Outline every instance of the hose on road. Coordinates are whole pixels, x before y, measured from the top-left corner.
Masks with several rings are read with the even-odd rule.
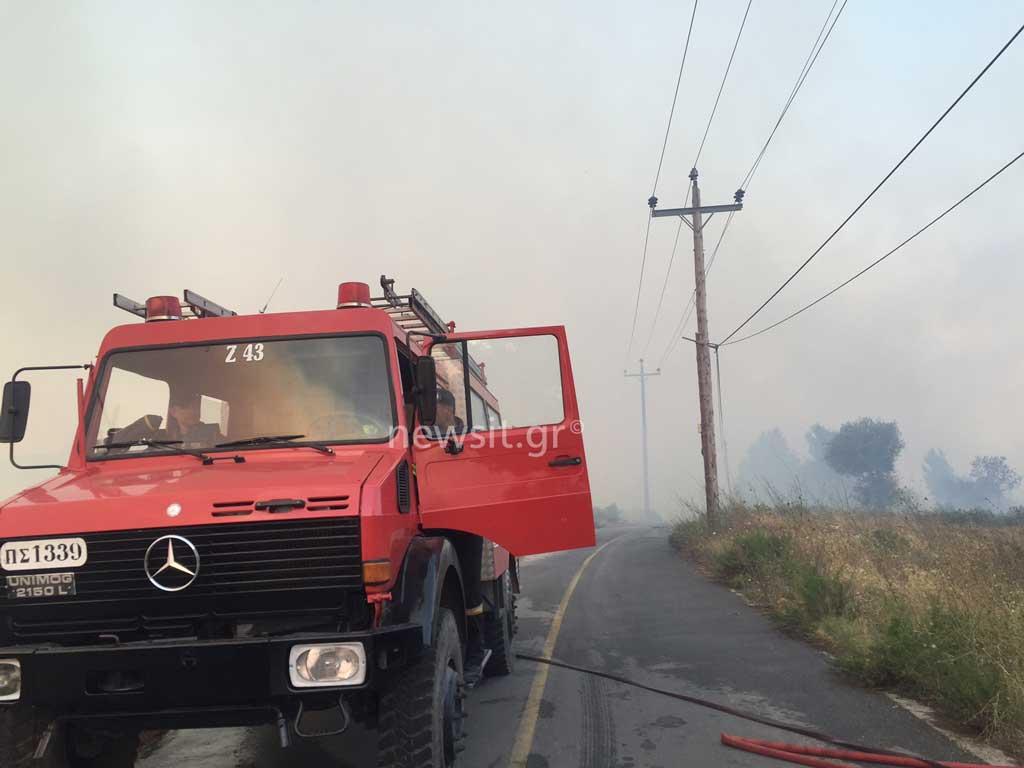
[[[983,768],[978,764],[951,762],[934,762],[913,757],[885,754],[874,751],[868,752],[822,748],[734,736],[722,732],[721,741],[726,746],[815,768],[858,768],[852,764],[831,762],[820,758],[831,758],[906,768],[929,768],[934,765],[950,768]],[[1011,766],[990,766],[990,768],[1014,768]]]
[[[856,768],[848,765],[816,758],[825,757],[836,757],[905,768],[1016,768],[1012,766],[991,766],[983,764],[940,762],[901,752],[865,746],[837,738],[822,732],[764,717],[719,703],[645,684],[611,673],[577,665],[555,659],[524,653],[516,653],[516,657],[523,660],[548,665],[602,678],[763,725],[796,734],[840,748],[829,750],[750,739],[721,734],[722,743],[727,746],[816,768]]]

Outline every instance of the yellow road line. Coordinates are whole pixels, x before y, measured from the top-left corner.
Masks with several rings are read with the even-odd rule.
[[[540,664],[537,669],[521,719],[509,761],[509,768],[525,768],[532,746],[541,703],[550,667],[546,664]],[[551,658],[554,652],[566,608],[583,573],[593,559],[619,537],[617,536],[604,544],[587,557],[572,578],[554,615],[541,655],[546,658]]]

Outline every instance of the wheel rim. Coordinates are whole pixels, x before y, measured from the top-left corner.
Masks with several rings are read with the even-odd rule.
[[[453,662],[449,659],[444,678],[443,721],[442,725],[444,758],[446,766],[454,765],[458,744],[463,735],[464,705],[464,694],[458,672],[454,668]]]

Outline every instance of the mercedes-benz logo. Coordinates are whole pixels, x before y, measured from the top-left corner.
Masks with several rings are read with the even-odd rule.
[[[199,555],[195,546],[186,538],[176,535],[165,535],[152,542],[145,553],[145,572],[151,583],[159,589],[168,592],[175,592],[183,590],[193,583],[199,573]]]

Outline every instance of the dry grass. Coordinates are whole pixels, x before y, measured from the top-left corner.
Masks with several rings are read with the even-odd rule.
[[[716,535],[708,535],[701,520],[680,521],[672,534],[675,545],[769,610],[789,628],[829,648],[843,668],[869,684],[896,688],[926,701],[1015,754],[1024,756],[1024,525],[997,527],[958,523],[933,515],[874,515],[806,508],[800,505],[750,506],[732,502],[724,511],[724,525]]]

